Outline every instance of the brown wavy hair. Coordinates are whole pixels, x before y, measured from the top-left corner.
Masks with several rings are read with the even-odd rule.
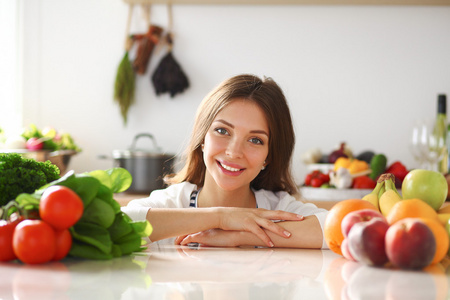
[[[201,187],[204,183],[206,168],[201,147],[207,132],[218,113],[227,105],[233,101],[245,99],[254,102],[264,111],[269,127],[269,139],[267,163],[265,170],[261,171],[251,183],[251,187],[257,190],[262,189],[274,191],[285,191],[292,195],[298,192],[291,173],[291,162],[295,141],[295,136],[290,111],[284,94],[276,82],[269,78],[262,78],[248,74],[234,76],[224,81],[208,94],[203,100],[198,108],[190,140],[184,154],[184,167],[177,173],[165,177],[166,184],[173,184],[187,181]]]

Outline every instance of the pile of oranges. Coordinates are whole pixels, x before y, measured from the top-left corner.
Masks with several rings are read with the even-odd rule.
[[[441,213],[446,213],[450,212],[450,207],[444,208],[438,212],[425,202],[419,199],[408,199],[397,202],[386,217],[390,226],[399,220],[407,218],[418,218],[428,226],[433,233],[436,241],[436,252],[431,264],[439,263],[445,258],[449,250],[450,238],[445,226],[448,220],[443,220]],[[365,209],[377,209],[373,204],[367,201],[359,199],[349,199],[337,203],[330,210],[324,225],[324,237],[330,249],[336,253],[342,255],[341,249],[341,245],[344,239],[344,236],[341,230],[341,223],[344,217],[350,212]]]

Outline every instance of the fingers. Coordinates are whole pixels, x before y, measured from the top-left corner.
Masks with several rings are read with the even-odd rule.
[[[253,222],[254,226],[248,230],[249,231],[256,235],[263,243],[269,247],[274,247],[274,243],[272,242],[270,238],[264,230],[259,226],[258,226],[254,223]],[[267,221],[270,222],[272,221]],[[262,220],[264,220],[263,218]]]
[[[182,236],[177,236],[174,241],[174,244],[177,245],[181,245],[181,242],[189,235],[180,235]]]
[[[262,218],[262,219],[257,220],[258,225],[263,228],[264,228],[269,231],[273,232],[273,233],[285,238],[289,238],[291,235],[291,233],[281,226],[269,220],[265,219]]]

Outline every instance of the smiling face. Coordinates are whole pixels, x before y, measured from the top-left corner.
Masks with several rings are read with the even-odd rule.
[[[205,184],[215,183],[220,188],[227,191],[249,188],[251,182],[259,173],[264,165],[268,154],[269,144],[269,127],[264,113],[260,107],[252,101],[238,99],[232,102],[219,112],[212,123],[205,137],[203,152],[203,156],[207,171],[206,172]]]

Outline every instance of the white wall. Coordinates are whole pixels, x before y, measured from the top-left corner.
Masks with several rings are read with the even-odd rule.
[[[24,2],[24,39],[23,124],[35,123],[41,127],[49,125],[70,132],[84,151],[72,159],[71,167],[78,172],[112,167],[112,162],[98,159],[97,155],[129,147],[134,135],[141,132],[153,133],[161,147],[168,152],[179,153],[188,137],[196,107],[207,92],[226,77],[246,72],[273,77],[285,91],[291,107],[297,135],[294,166],[297,181],[301,182],[306,171],[300,160],[301,153],[316,146],[327,152],[344,140],[357,153],[369,149],[386,154],[390,162],[400,160],[411,168],[416,167],[408,148],[411,126],[416,118],[433,118],[436,113],[437,93],[450,93],[450,7],[380,6],[220,6],[178,5],[173,7],[175,38],[174,54],[186,72],[192,84],[188,91],[172,99],[167,96],[157,97],[150,82],[150,76],[164,51],[154,54],[147,74],[137,80],[136,104],[129,110],[129,124],[124,128],[117,105],[113,101],[113,87],[117,66],[123,55],[127,10],[126,4],[119,0],[84,0],[74,1],[41,0]],[[151,20],[156,24],[167,26],[166,6],[152,6]],[[136,8],[131,28],[133,32],[146,31],[140,10]]]

